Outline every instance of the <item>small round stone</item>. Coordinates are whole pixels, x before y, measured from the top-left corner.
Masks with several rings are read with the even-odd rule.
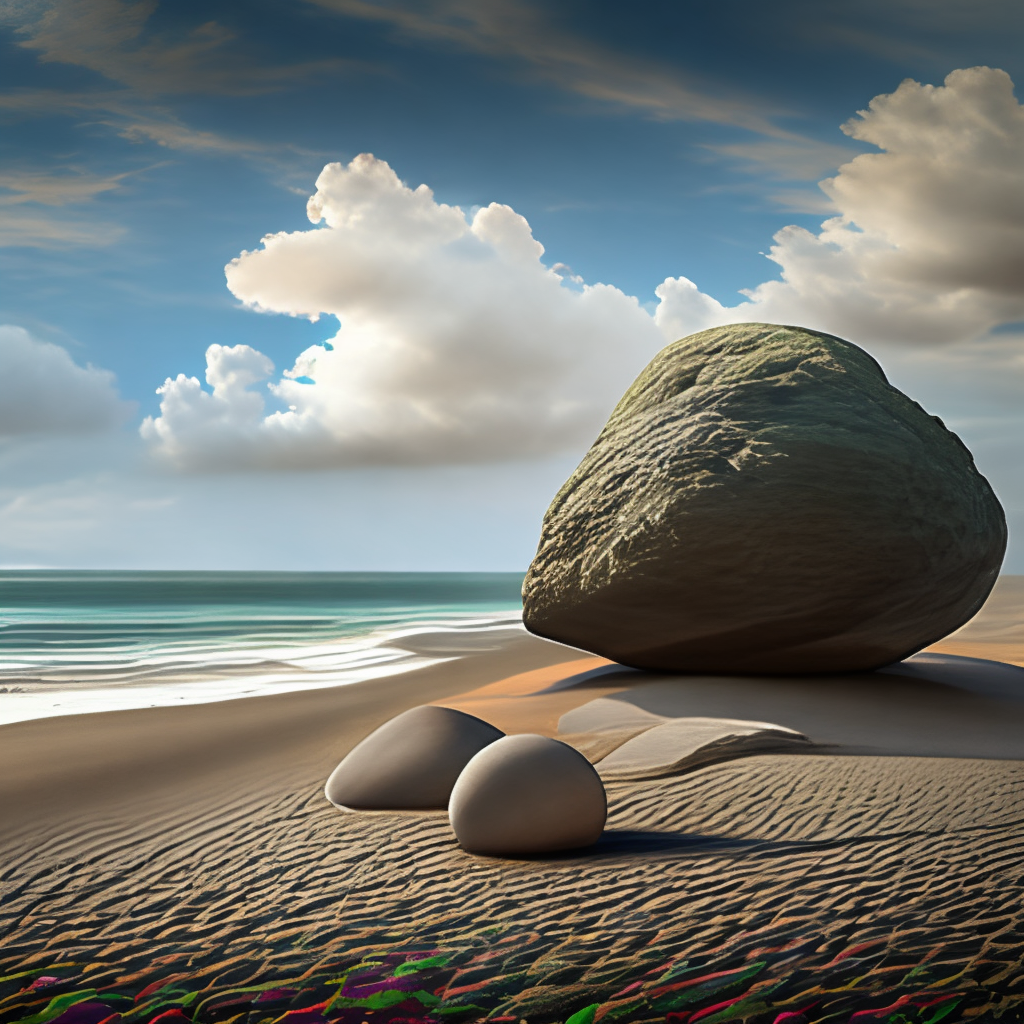
[[[522,734],[504,737],[480,751],[468,763],[454,786],[449,805],[450,822],[461,847],[472,853],[502,855],[536,854],[591,846],[600,838],[606,819],[607,805],[603,784],[593,766],[579,752],[565,743],[539,735]]]
[[[504,736],[503,732],[481,719],[453,709],[427,705],[409,709],[378,728],[349,752],[330,776],[325,787],[325,796],[334,805],[350,809],[378,810],[393,809],[446,809],[455,782],[470,759],[482,749]]]

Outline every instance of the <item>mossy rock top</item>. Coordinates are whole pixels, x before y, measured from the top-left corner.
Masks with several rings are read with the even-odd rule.
[[[997,578],[1006,543],[1006,524],[1000,504],[959,437],[887,381],[881,367],[859,347],[826,333],[769,324],[738,324],[701,332],[665,347],[627,391],[583,461],[559,492],[546,514],[538,551],[524,582],[524,622],[532,632],[638,667],[679,672],[838,672],[871,669],[900,660],[955,630],[979,609]]]

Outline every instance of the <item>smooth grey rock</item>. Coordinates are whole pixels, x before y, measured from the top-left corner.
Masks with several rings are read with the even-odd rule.
[[[670,345],[659,354],[623,397],[601,434],[547,511],[536,556],[524,582],[524,624],[534,633],[635,667],[673,672],[810,673],[876,669],[906,657],[958,628],[978,611],[997,577],[1006,543],[1005,519],[998,501],[959,438],[887,382],[879,365],[860,348],[828,334],[768,324],[742,324],[705,331]]]
[[[456,782],[449,806],[449,816],[458,841],[466,851],[483,854],[510,855],[543,853],[589,846],[599,839],[606,819],[607,805],[603,784],[592,765],[576,749],[556,740],[531,733],[508,736],[486,747],[472,758]]]
[[[330,776],[325,787],[326,798],[337,806],[352,809],[446,809],[455,782],[471,758],[488,745],[502,738],[504,733],[483,720],[454,709],[427,705],[409,709],[378,728],[349,752]]]

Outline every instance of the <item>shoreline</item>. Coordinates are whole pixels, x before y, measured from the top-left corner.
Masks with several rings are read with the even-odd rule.
[[[280,759],[284,751],[306,750],[297,763],[312,762],[329,770],[358,739],[403,709],[470,689],[482,674],[493,674],[494,679],[579,656],[575,650],[531,638],[490,656],[475,652],[389,676],[375,677],[356,683],[226,700],[151,708],[138,708],[32,719],[0,726],[0,820],[21,817],[39,805],[68,806],[84,800],[103,800],[161,783],[172,768],[171,786],[213,770],[241,772],[253,757]],[[59,756],[39,756],[41,751],[59,751]]]
[[[528,642],[536,639],[521,625],[521,611],[468,612],[435,621],[415,622],[339,637],[335,642],[275,650],[269,642],[260,647],[276,657],[251,659],[260,649],[221,650],[223,665],[192,673],[169,656],[158,659],[171,667],[149,672],[146,682],[117,683],[99,687],[68,679],[43,683],[8,673],[0,674],[0,727],[21,722],[76,715],[206,704],[353,685],[415,671],[473,654],[487,648],[488,634],[513,633]],[[999,577],[995,590],[977,616],[950,636],[927,647],[924,651],[999,661],[1024,666],[1024,575]],[[322,669],[325,659],[336,659],[340,653],[371,655],[380,650],[382,658],[374,664],[355,663]],[[491,649],[507,647],[510,637],[499,638]],[[578,650],[578,657],[594,657]],[[301,664],[309,659],[312,671]]]
[[[37,677],[0,674],[0,727],[18,722],[83,714],[201,704],[353,685],[444,663],[479,651],[506,646],[525,630],[512,612],[477,614],[421,623],[413,621],[394,627],[341,637],[335,642],[310,644],[283,649],[227,648],[207,656],[205,665],[198,657],[191,668],[187,660],[167,655],[153,661],[138,681],[125,682],[116,677],[106,686],[70,679],[39,681]],[[72,676],[73,668],[61,671]]]

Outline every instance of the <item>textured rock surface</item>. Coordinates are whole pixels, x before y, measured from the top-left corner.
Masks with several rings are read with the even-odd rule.
[[[996,579],[1007,539],[1003,511],[962,441],[886,381],[878,364],[858,347],[827,334],[768,324],[740,324],[702,332],[666,347],[629,389],[584,460],[559,492],[545,517],[539,548],[524,584],[524,622],[532,632],[636,667],[681,672],[831,672],[873,669],[896,661],[947,635],[977,612]]]
[[[500,730],[473,716],[453,709],[426,705],[410,709],[382,725],[350,751],[330,776],[325,787],[325,796],[336,806],[354,809],[446,809],[454,785],[463,769],[476,753],[505,735]]]
[[[566,744],[539,735],[523,734],[505,737],[476,754],[459,777],[449,803],[449,818],[460,845],[469,852],[502,855],[542,853],[591,846],[601,836],[607,813],[605,790],[593,766],[577,751]]]

